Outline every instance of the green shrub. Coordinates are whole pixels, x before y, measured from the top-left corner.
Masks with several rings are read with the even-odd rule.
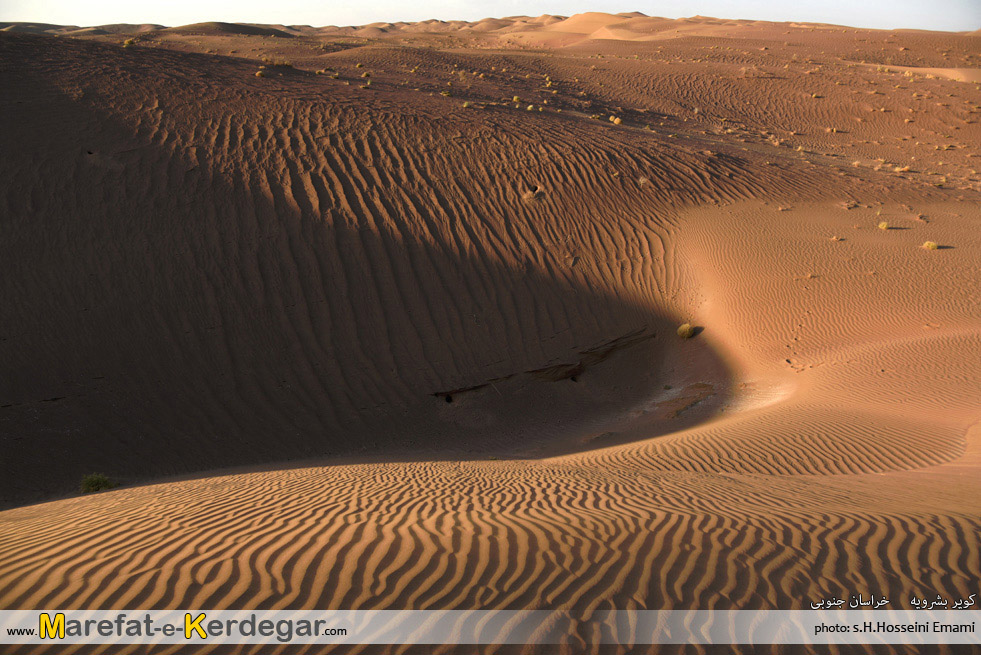
[[[102,473],[91,473],[83,477],[80,489],[83,494],[91,493],[111,489],[120,485],[113,481]]]
[[[677,332],[678,336],[685,339],[689,339],[695,335],[695,327],[690,324],[686,323],[678,327]]]

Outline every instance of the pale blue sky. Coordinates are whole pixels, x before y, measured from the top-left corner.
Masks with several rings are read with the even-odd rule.
[[[792,2],[776,0],[678,0],[664,1],[626,0],[415,0],[363,0],[359,2],[337,2],[326,0],[163,0],[153,3],[136,0],[0,0],[0,20],[41,22],[87,26],[119,22],[176,25],[213,20],[240,22],[327,25],[353,25],[381,21],[414,21],[432,18],[473,20],[491,16],[556,14],[569,15],[586,11],[641,11],[649,15],[674,18],[694,15],[784,21],[788,20],[822,22],[864,27],[933,29],[963,31],[981,29],[981,0],[815,0],[808,2]]]

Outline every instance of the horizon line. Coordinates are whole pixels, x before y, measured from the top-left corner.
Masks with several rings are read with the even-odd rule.
[[[812,26],[833,27],[859,30],[936,32],[956,34],[970,34],[981,30],[981,23],[978,27],[961,30],[947,30],[931,28],[909,27],[872,27],[808,20],[779,20],[752,18],[739,18],[698,14],[673,18],[668,16],[649,15],[639,11],[615,12],[588,11],[571,14],[510,14],[506,16],[488,16],[472,20],[461,18],[431,18],[416,20],[373,21],[365,23],[329,23],[318,25],[307,23],[266,22],[228,20],[204,20],[171,25],[150,20],[137,22],[104,22],[95,24],[61,23],[33,20],[0,19],[0,24],[43,25],[58,27],[74,27],[80,29],[87,29],[111,26],[132,26],[151,25],[166,29],[213,23],[274,27],[279,26],[291,28],[307,27],[317,29],[333,27],[342,28],[360,28],[381,24],[420,24],[429,22],[474,24],[487,20],[502,20],[528,18],[557,17],[564,20],[588,14],[600,14],[623,17],[625,21],[634,18],[648,18],[674,21],[697,20],[695,19]]]

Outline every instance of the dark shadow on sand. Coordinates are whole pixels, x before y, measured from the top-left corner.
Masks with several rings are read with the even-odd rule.
[[[0,344],[0,446],[3,450],[0,503],[9,506],[75,493],[83,475],[97,471],[125,484],[242,466],[289,467],[327,458],[408,460],[463,459],[579,449],[596,417],[624,412],[673,381],[661,366],[669,352],[690,352],[722,402],[730,385],[726,367],[702,337],[684,341],[674,333],[682,320],[649,301],[629,299],[617,286],[551,260],[549,249],[504,260],[490,252],[463,254],[448,237],[470,231],[465,199],[446,196],[438,184],[424,190],[445,215],[427,216],[386,188],[362,188],[342,177],[333,195],[384,195],[387,219],[321,199],[302,198],[299,164],[256,164],[246,173],[148,139],[52,87],[45,110],[21,107],[14,118],[41,136],[29,142],[6,133],[1,180],[25,187],[7,217],[0,246],[3,340]],[[539,203],[515,203],[500,224],[547,220],[550,204],[546,197]],[[57,184],[18,173],[27,161],[68,182]],[[647,437],[704,419],[704,411],[653,431]],[[61,115],[73,116],[72,125],[56,126]],[[14,112],[13,91],[2,108]],[[268,190],[255,183],[259,178],[274,182]]]

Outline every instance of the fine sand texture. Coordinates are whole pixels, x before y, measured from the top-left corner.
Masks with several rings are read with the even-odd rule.
[[[0,521],[0,608],[675,609],[796,609],[827,596],[882,595],[904,608],[912,596],[965,598],[981,585],[981,38],[970,33],[863,30],[839,26],[593,14],[333,27],[231,24],[70,26],[0,23]],[[81,477],[96,471],[122,484],[116,490],[78,496]],[[392,652],[555,652],[539,648],[393,648]],[[219,653],[324,652],[313,648],[243,646],[195,650]],[[589,652],[589,635],[570,634],[562,652]],[[186,652],[125,645],[77,652]],[[777,652],[871,652],[798,647]]]

